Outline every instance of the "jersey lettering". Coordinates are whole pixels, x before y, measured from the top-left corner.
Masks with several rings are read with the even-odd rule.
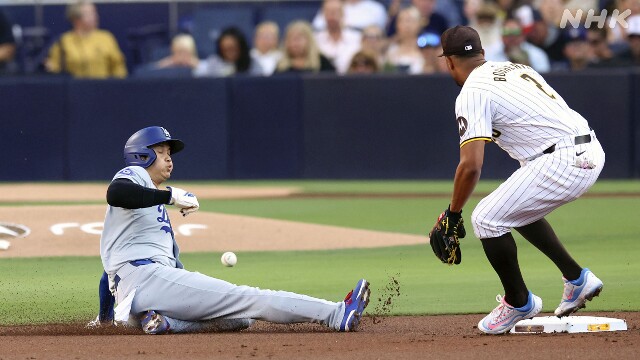
[[[157,217],[156,221],[167,224],[169,225],[162,226],[160,229],[163,230],[167,233],[171,233],[173,237],[173,233],[171,225],[166,208],[164,205],[158,205],[157,209],[158,211],[161,215]]]
[[[538,156],[561,139],[568,137],[589,134],[590,129],[586,119],[569,107],[559,94],[553,90],[539,74],[529,66],[504,62],[489,61],[475,68],[467,79],[456,101],[455,110],[461,146],[472,139],[491,139],[513,158],[521,162]],[[466,119],[466,123],[459,119]]]
[[[529,75],[527,74],[522,74],[520,77],[525,80],[534,83],[540,91],[541,91],[546,95],[552,99],[556,99],[554,95],[547,92],[539,82]]]

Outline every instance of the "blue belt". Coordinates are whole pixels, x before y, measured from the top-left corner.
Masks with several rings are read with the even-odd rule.
[[[128,262],[132,265],[136,267],[149,264],[154,263],[154,261],[150,259],[137,259],[139,260],[135,260]],[[117,287],[120,280],[120,278],[116,273],[116,276],[114,278],[115,285],[117,289]]]

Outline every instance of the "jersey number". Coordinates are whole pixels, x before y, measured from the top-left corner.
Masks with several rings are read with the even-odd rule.
[[[527,74],[522,74],[521,77],[522,78],[527,81],[529,81],[535,84],[539,90],[552,99],[556,99],[554,95],[547,92],[539,82],[529,75]]]

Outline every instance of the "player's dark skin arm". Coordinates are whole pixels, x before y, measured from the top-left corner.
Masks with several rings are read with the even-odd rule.
[[[450,212],[460,212],[470,197],[480,177],[483,164],[485,140],[471,141],[460,148],[460,161],[455,174],[453,195],[451,200],[450,207]]]
[[[107,201],[110,206],[132,209],[144,208],[169,203],[171,199],[171,192],[169,191],[147,188],[137,184],[127,179],[114,179],[109,186],[107,192]]]

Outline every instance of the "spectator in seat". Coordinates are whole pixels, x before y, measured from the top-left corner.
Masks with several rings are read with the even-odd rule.
[[[567,41],[565,45],[564,52],[566,59],[566,65],[569,70],[574,71],[580,71],[586,69],[590,62],[593,56],[588,41],[587,43],[586,29],[581,27],[577,28],[569,27],[565,33],[567,37]]]
[[[469,22],[468,26],[474,28],[478,33],[482,44],[485,49],[502,42],[501,33],[503,19],[498,18],[498,12],[499,10],[496,4],[492,2],[485,2],[482,0],[465,0],[464,5],[464,12]]]
[[[421,50],[424,62],[422,74],[429,74],[448,73],[445,57],[440,56],[443,52],[440,40],[440,36],[434,33],[424,33],[419,36],[417,42],[418,46]]]
[[[278,63],[276,70],[277,73],[291,73],[310,72],[314,73],[321,72],[335,72],[335,68],[329,60],[321,54],[315,41],[311,25],[305,21],[294,21],[288,25],[286,31],[283,43],[283,56]]]
[[[197,49],[194,38],[188,34],[178,34],[172,39],[171,48],[171,55],[155,63],[154,68],[158,69],[182,67],[192,68],[192,69],[196,68],[199,63],[199,59],[197,55]]]
[[[351,60],[348,71],[348,74],[374,74],[380,71],[379,64],[377,60],[375,55],[369,52],[361,50],[355,54]]]
[[[541,12],[534,11],[534,22],[529,32],[525,34],[527,41],[532,44],[543,50],[547,55],[551,64],[551,68],[562,68],[565,64],[564,48],[568,38],[565,33],[565,30],[559,28],[557,24],[543,17]]]
[[[360,50],[361,44],[361,34],[356,31],[343,27],[343,6],[341,0],[324,0],[322,9],[326,24],[326,29],[315,34],[315,38],[320,51],[325,57],[331,61],[339,74],[343,74],[347,72],[350,61],[354,54]]]
[[[608,42],[607,27],[600,28],[592,25],[587,31],[587,40],[591,49],[592,57],[590,61],[589,67],[594,68],[608,68],[612,67],[625,66],[627,62],[615,57],[613,52]]]
[[[417,9],[413,7],[409,7],[400,11],[397,18],[397,32],[394,41],[390,44],[386,55],[387,63],[394,71],[409,74],[418,74],[422,73],[424,65],[424,60],[417,44],[417,40],[420,29],[420,14]]]
[[[254,48],[249,52],[253,61],[259,64],[263,71],[262,75],[269,76],[274,72],[278,62],[282,56],[282,54],[279,48],[279,26],[274,22],[270,21],[266,21],[259,24],[256,28],[254,36]]]
[[[79,78],[107,78],[112,77],[123,78],[127,76],[127,71],[124,57],[113,35],[108,31],[98,29],[98,14],[93,3],[86,1],[82,1],[69,5],[66,10],[66,17],[72,25],[73,29],[63,34],[52,46],[45,64],[48,71],[54,73],[66,73]]]
[[[199,77],[221,77],[230,76],[238,74],[259,75],[263,75],[263,70],[258,63],[251,59],[250,52],[246,38],[242,32],[236,27],[229,27],[222,31],[216,42],[216,50],[217,54],[212,55],[198,64],[194,71],[194,76]]]
[[[436,1],[438,0],[412,0],[412,6],[418,10],[419,14],[419,33],[432,32],[441,35],[449,26],[445,17],[435,11]],[[390,10],[389,15],[390,18],[388,28],[388,34],[390,37],[396,34],[397,30],[397,23],[399,15],[402,10],[393,10],[401,8],[399,5],[403,0],[392,0],[392,1],[389,7]]]
[[[609,16],[606,23],[609,26],[610,30],[608,33],[608,42],[612,45],[625,45],[628,39],[628,29],[623,26],[615,19]],[[630,11],[630,16],[626,18],[627,24],[629,18],[636,15],[640,15],[640,0],[616,0],[618,12],[622,13],[628,10]],[[611,14],[611,11],[608,13]]]
[[[359,31],[369,26],[377,26],[381,28],[386,28],[387,16],[385,8],[381,3],[375,0],[344,0],[344,26],[350,29]],[[317,31],[325,30],[327,26],[322,9],[320,9],[313,20],[313,28]]]
[[[385,63],[385,56],[388,44],[388,41],[386,37],[383,29],[375,25],[371,25],[363,29],[362,34],[361,51],[365,51],[374,56],[379,68],[381,68]]]
[[[627,18],[627,22],[628,26],[626,33],[628,45],[628,49],[622,52],[616,59],[619,63],[625,66],[631,66],[640,67],[640,15],[634,15]]]
[[[548,57],[544,51],[525,41],[524,31],[518,20],[513,18],[505,20],[502,31],[502,42],[494,45],[485,49],[485,58],[490,61],[509,61],[530,66],[539,73],[544,73],[550,71],[550,65]]]
[[[531,4],[532,0],[496,0],[499,10],[499,16],[503,19],[512,18],[516,18],[525,34],[529,33],[532,29],[535,23],[534,14],[534,9]],[[581,2],[586,0],[577,0]]]
[[[16,50],[16,47],[11,24],[5,16],[1,10],[0,13],[0,75],[9,73],[13,71],[12,67],[15,54]]]

